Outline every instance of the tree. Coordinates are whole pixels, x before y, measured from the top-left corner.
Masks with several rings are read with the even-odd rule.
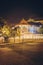
[[[14,44],[15,42],[15,38],[17,35],[17,29],[18,28],[15,27],[11,28],[11,37],[14,37]]]
[[[10,35],[10,30],[9,26],[5,25],[4,25],[2,29],[2,32],[5,39],[5,42],[8,42],[8,38]]]
[[[43,33],[43,26],[41,26],[39,30],[42,35]]]
[[[18,26],[16,28],[15,26],[13,30],[12,31],[12,35],[14,36],[14,40],[16,36],[19,36],[19,43],[20,41],[20,27]]]
[[[6,20],[1,17],[0,18],[0,25],[1,29],[6,23]]]
[[[17,36],[19,36],[19,43],[20,41],[20,34],[21,36],[20,31],[20,27],[18,25],[17,30]]]

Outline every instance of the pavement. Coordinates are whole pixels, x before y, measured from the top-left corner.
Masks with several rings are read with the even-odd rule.
[[[31,45],[30,43],[26,43],[20,44],[21,43],[15,44],[9,44],[5,43],[4,45],[0,45],[0,65],[43,65],[43,43],[35,44],[35,42],[33,46],[31,42]]]

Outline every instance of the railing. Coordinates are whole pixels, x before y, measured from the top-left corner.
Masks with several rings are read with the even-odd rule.
[[[42,39],[43,41],[43,34],[22,34],[22,35],[14,37],[10,37],[8,38],[8,43],[21,43],[19,42],[23,43],[21,42],[27,42],[37,40],[41,41]],[[2,37],[0,37],[0,43],[1,43],[5,42],[5,39]],[[7,43],[7,42],[6,42],[6,43]]]
[[[31,39],[43,39],[43,34],[24,34],[24,36],[23,34],[24,38]]]

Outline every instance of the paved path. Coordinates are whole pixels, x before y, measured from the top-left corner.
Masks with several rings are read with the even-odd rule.
[[[32,45],[30,44],[19,44],[9,45],[11,44],[8,45],[0,46],[0,65],[43,65],[43,44]]]

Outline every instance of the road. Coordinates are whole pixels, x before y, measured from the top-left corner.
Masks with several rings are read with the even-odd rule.
[[[0,65],[43,65],[43,44],[42,43],[36,44],[34,43],[33,45],[28,43],[25,43],[21,44],[15,44],[9,45],[11,44],[4,45],[0,45]]]

